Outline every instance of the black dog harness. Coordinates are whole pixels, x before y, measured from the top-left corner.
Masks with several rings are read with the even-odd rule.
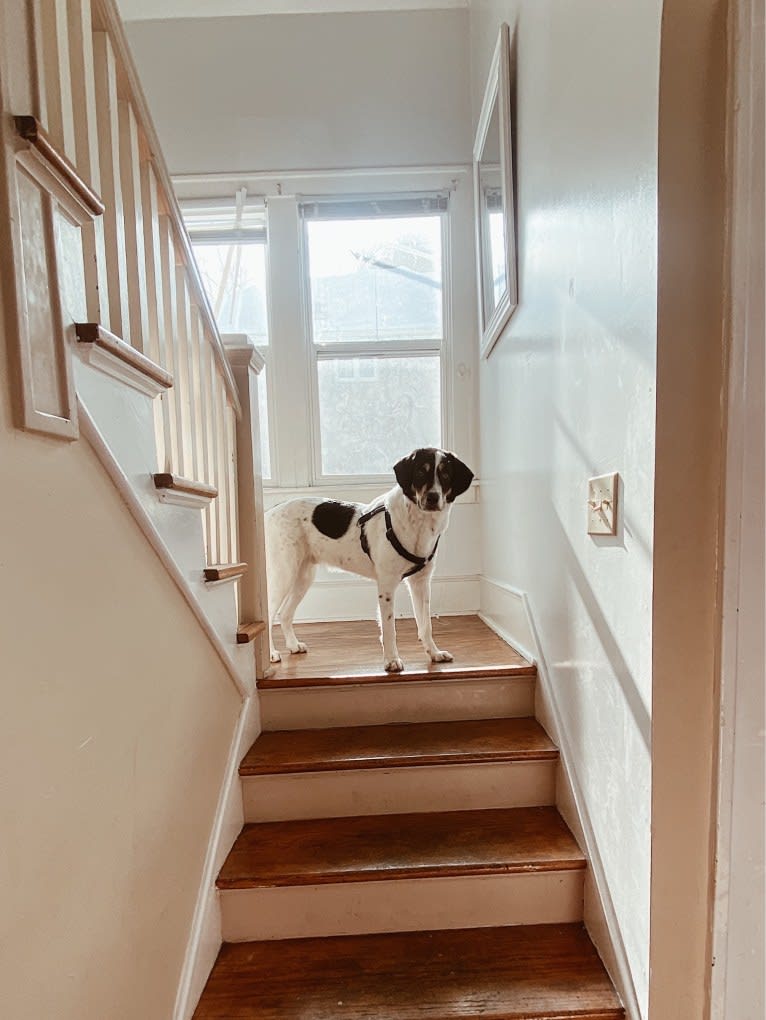
[[[428,557],[418,556],[409,552],[401,543],[393,530],[391,517],[386,504],[382,504],[360,516],[357,523],[360,528],[360,542],[363,550],[368,557],[372,559],[365,531],[365,526],[368,521],[381,512],[385,513],[386,537],[397,553],[402,557],[416,565],[402,575],[402,579],[411,576],[424,568],[435,556],[439,542],[438,537],[431,553]]]

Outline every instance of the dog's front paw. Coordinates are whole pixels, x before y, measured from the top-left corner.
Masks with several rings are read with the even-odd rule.
[[[449,662],[453,661],[453,655],[446,651],[436,649],[430,653],[430,660],[435,663],[442,662]]]
[[[308,652],[308,647],[304,642],[300,641],[296,641],[294,646],[289,648],[290,654],[302,654]]]
[[[388,672],[402,672],[404,668],[403,662],[400,658],[396,657],[384,663],[384,670]]]
[[[277,651],[271,651],[270,654],[270,661],[273,663],[277,663],[281,662],[281,654]]]

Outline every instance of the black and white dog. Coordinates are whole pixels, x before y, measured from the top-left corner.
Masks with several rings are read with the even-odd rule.
[[[296,638],[293,626],[295,611],[311,585],[318,564],[324,564],[374,579],[377,583],[384,670],[399,673],[404,666],[397,650],[393,598],[400,581],[407,579],[420,641],[432,662],[451,661],[451,653],[438,649],[433,640],[430,607],[430,585],[439,539],[448,524],[453,500],[469,488],[474,475],[454,454],[433,448],[420,448],[398,462],[394,468],[397,485],[368,505],[302,497],[280,504],[266,514],[266,545],[269,592],[269,626],[271,662],[281,661],[274,648],[271,631],[277,611],[288,650],[292,653],[306,652],[307,646]]]

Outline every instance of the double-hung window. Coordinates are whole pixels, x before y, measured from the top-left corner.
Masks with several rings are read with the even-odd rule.
[[[445,445],[446,346],[448,237],[448,192],[396,193],[381,196],[313,197],[278,195],[269,215],[269,198],[250,199],[242,189],[233,199],[187,199],[181,203],[198,265],[221,333],[247,333],[267,364],[259,379],[263,477],[274,486],[299,487],[389,478],[394,462],[415,447]]]
[[[444,408],[442,378],[445,331],[444,258],[447,198],[441,195],[302,201],[304,290],[313,393],[314,473],[316,480],[353,476],[388,475],[396,460],[415,446],[442,445]]]
[[[267,392],[268,354],[269,350],[266,231],[265,208],[263,201],[248,200],[242,190],[234,200],[188,200],[183,203],[183,213],[201,275],[220,333],[246,333],[267,363],[267,367],[259,376],[259,394],[262,468],[263,478],[271,478],[271,466]]]

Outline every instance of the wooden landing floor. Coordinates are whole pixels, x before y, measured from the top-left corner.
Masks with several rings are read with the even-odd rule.
[[[415,622],[410,619],[396,620],[398,647],[405,666],[404,672],[399,674],[386,673],[382,668],[382,654],[377,621],[366,621],[296,624],[296,633],[309,647],[308,653],[292,655],[285,652],[279,625],[274,628],[275,642],[283,657],[269,676],[257,683],[261,689],[366,682],[390,682],[397,679],[425,679],[439,675],[455,679],[476,676],[534,675],[537,669],[499,637],[476,616],[444,616],[433,619],[434,638],[439,648],[451,652],[455,660],[447,663],[429,663],[418,640]]]

